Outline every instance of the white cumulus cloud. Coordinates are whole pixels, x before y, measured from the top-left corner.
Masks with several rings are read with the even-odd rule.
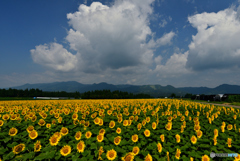
[[[151,30],[149,26],[150,25],[149,18],[153,11],[152,2],[155,0],[116,0],[110,7],[99,2],[94,2],[89,6],[81,4],[76,12],[67,14],[68,22],[71,28],[67,34],[66,39],[71,49],[76,51],[76,55],[71,54],[59,44],[49,48],[45,45],[36,46],[36,49],[31,50],[32,55],[34,62],[53,68],[53,69],[63,71],[66,67],[65,71],[69,71],[75,69],[78,71],[88,73],[103,73],[110,70],[115,71],[124,71],[127,69],[130,71],[134,71],[138,66],[146,67],[151,65],[153,61],[154,50],[159,46],[171,44],[171,41],[175,34],[174,32],[167,33],[160,38],[153,38],[154,33]],[[61,61],[64,55],[68,55],[69,59],[64,59],[64,65]],[[57,46],[62,49],[57,52],[53,51]],[[147,37],[152,37],[151,41],[147,41]]]
[[[77,63],[77,61],[76,56],[72,54],[65,49],[64,49],[62,45],[57,43],[53,43],[49,45],[46,44],[37,46],[36,45],[36,49],[32,49],[31,52],[30,50],[32,58],[34,62],[40,64],[54,69],[60,71],[65,71],[63,72],[69,71],[74,69]]]
[[[238,11],[232,8],[227,9],[223,10],[216,13],[205,13],[197,14],[188,18],[189,21],[192,26],[197,29],[197,34],[192,36],[192,41],[189,47],[189,53],[187,63],[187,67],[192,69],[196,71],[211,69],[220,69],[227,68],[229,69],[235,67],[240,67],[240,22],[238,16]]]

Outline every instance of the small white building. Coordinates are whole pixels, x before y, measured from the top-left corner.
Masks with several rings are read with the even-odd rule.
[[[221,101],[224,94],[217,94],[215,97],[215,101]]]

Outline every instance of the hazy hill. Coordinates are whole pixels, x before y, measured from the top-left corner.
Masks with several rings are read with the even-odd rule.
[[[113,91],[117,90],[131,93],[135,94],[142,93],[148,94],[155,97],[161,96],[165,97],[166,95],[167,97],[174,93],[178,96],[183,96],[187,93],[198,94],[223,94],[227,93],[232,94],[240,94],[240,86],[236,85],[233,85],[223,84],[219,86],[214,88],[202,87],[188,87],[176,88],[170,85],[165,86],[157,85],[127,85],[129,84],[123,85],[117,85],[109,84],[104,82],[96,84],[97,83],[91,84],[82,84],[78,82],[74,81],[70,81],[66,82],[59,82],[49,83],[31,84],[27,84],[20,86],[15,87],[11,87],[11,88],[18,89],[22,89],[24,90],[28,88],[29,89],[33,88],[35,89],[37,88],[44,91],[60,91],[73,92],[77,91],[81,93],[88,92],[86,91],[103,90],[109,90]]]

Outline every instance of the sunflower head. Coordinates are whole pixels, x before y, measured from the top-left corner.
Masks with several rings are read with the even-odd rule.
[[[96,124],[99,124],[100,122],[100,118],[98,117],[97,116],[94,120],[95,125]]]
[[[79,130],[77,133],[76,131],[75,138],[76,140],[80,140],[82,135],[82,134]]]
[[[197,140],[198,139],[194,136],[192,136],[191,139],[192,144],[196,144]]]
[[[78,118],[78,114],[76,113],[75,112],[72,116],[73,121],[74,120],[77,120]]]
[[[64,145],[66,146],[62,147],[60,151],[61,155],[66,156],[70,154],[71,152],[71,147],[68,145]]]
[[[124,120],[123,122],[123,126],[128,126],[128,120]]]
[[[131,152],[127,153],[124,157],[120,158],[123,160],[121,161],[133,161],[135,155]]]
[[[46,122],[44,121],[46,120],[40,119],[38,123],[40,126],[44,126]]]
[[[11,136],[15,136],[17,134],[18,130],[16,128],[12,127],[9,131],[9,135]]]
[[[34,145],[34,152],[39,152],[41,149],[41,145],[40,141],[37,141]]]
[[[132,140],[133,142],[137,142],[138,140],[138,136],[139,135],[136,134],[132,135]]]
[[[228,144],[228,147],[233,147],[231,145],[232,139],[230,138],[229,137],[226,144]]]
[[[108,151],[107,152],[106,156],[108,160],[114,160],[117,156],[117,152],[113,149]]]
[[[158,143],[157,146],[158,152],[161,153],[162,151],[162,147],[161,143]]]
[[[115,145],[119,145],[121,141],[121,137],[119,136],[118,136],[114,138],[114,143]]]
[[[204,155],[203,157],[202,155],[202,161],[210,161],[210,159],[208,155]]]
[[[100,134],[98,135],[97,136],[97,140],[98,142],[102,142],[104,139],[104,135]]]
[[[49,130],[51,128],[51,124],[49,123],[47,123],[46,126]]]
[[[161,137],[160,138],[163,143],[165,140],[164,134],[163,134],[159,136]]]
[[[156,122],[153,122],[152,125],[152,129],[155,130],[157,126]]]
[[[104,135],[105,133],[105,129],[100,129],[99,134]]]
[[[233,127],[230,123],[227,127],[228,130],[232,130]]]
[[[34,130],[29,133],[29,137],[33,140],[33,139],[37,138],[38,134],[39,133],[35,130]]]
[[[197,138],[201,138],[202,134],[202,131],[200,130],[198,131],[197,132]]]
[[[138,155],[140,150],[138,146],[134,146],[136,147],[133,147],[132,153],[135,155]]]
[[[114,121],[110,121],[109,126],[110,128],[114,128],[115,126],[115,122]]]
[[[178,134],[176,134],[175,138],[176,136],[176,142],[179,143],[180,141],[180,135]]]
[[[139,122],[137,126],[138,131],[141,130],[142,126],[141,122],[140,124]]]
[[[60,139],[56,136],[54,134],[51,138],[50,136],[49,142],[50,140],[50,145],[52,146],[56,146],[58,144],[59,140]]]
[[[67,135],[69,131],[66,127],[62,127],[60,131],[60,132],[63,136]]]
[[[17,154],[21,152],[25,149],[25,144],[19,144],[13,147],[13,153],[16,154]]]
[[[151,133],[150,134],[150,130],[147,129],[144,131],[144,135],[147,137],[149,137]]]
[[[84,152],[85,146],[85,145],[84,141],[80,141],[77,145],[77,151],[80,153]]]
[[[121,128],[118,127],[116,131],[116,133],[120,134],[121,132]]]
[[[146,122],[149,123],[150,121],[150,117],[146,117]]]
[[[176,159],[180,160],[178,159],[180,159],[181,150],[177,148],[176,155],[175,154]]]
[[[91,131],[87,131],[85,135],[85,136],[88,140],[90,138],[92,134]]]
[[[153,160],[151,155],[149,153],[145,158],[145,160],[143,161],[152,161]]]

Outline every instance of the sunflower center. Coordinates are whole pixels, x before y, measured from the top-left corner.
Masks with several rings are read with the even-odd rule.
[[[68,148],[64,148],[66,149],[63,149],[63,153],[66,153],[64,154],[68,153]]]
[[[113,158],[114,157],[114,153],[111,152],[109,155],[110,158]]]

